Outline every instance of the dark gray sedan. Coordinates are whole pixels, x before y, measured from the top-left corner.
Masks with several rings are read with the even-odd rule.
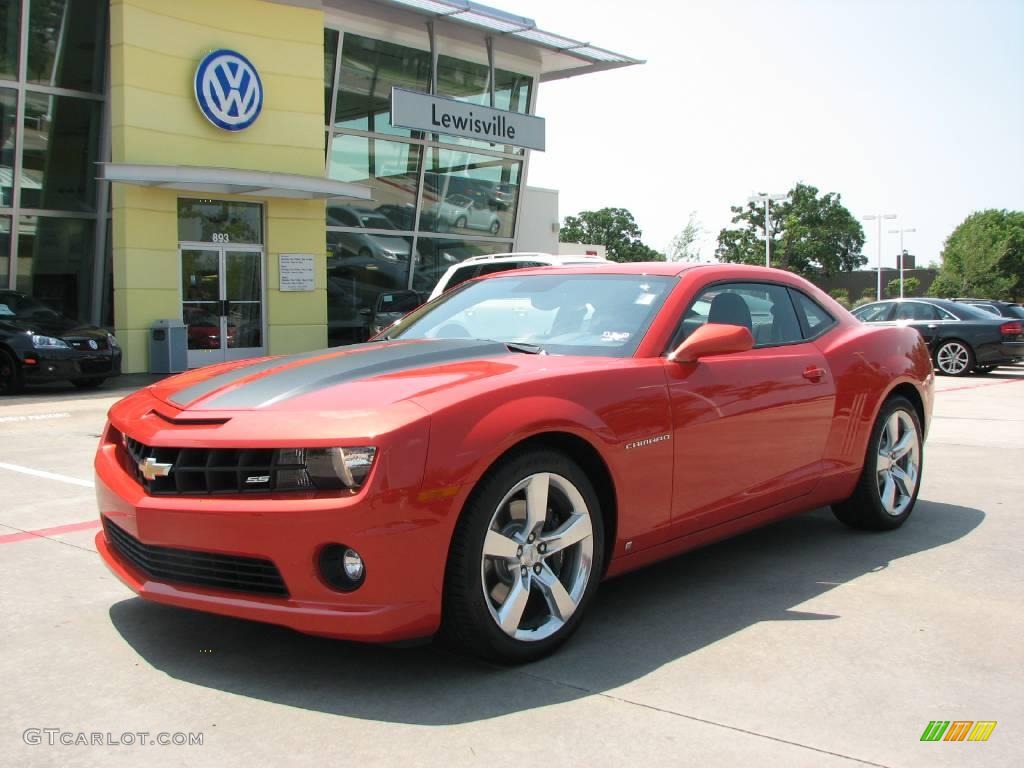
[[[998,366],[1015,363],[1024,358],[1024,323],[1020,320],[997,316],[969,304],[943,299],[924,298],[920,299],[885,300],[864,305],[854,310],[853,314],[864,323],[887,325],[908,325],[915,328],[921,333],[929,347],[936,368],[942,375],[963,376],[972,372],[982,374],[989,373]]]

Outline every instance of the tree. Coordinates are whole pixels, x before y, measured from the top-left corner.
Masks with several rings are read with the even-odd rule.
[[[1016,299],[1024,294],[1024,212],[990,209],[973,213],[954,229],[945,242],[939,274],[932,286],[932,292],[939,296],[972,296],[1005,299]]]
[[[697,243],[704,233],[702,226],[696,215],[696,211],[691,211],[687,223],[681,232],[676,235],[670,243],[667,256],[669,261],[699,262],[701,258],[700,249]]]
[[[829,295],[841,305],[845,308],[849,309],[851,305],[849,291],[844,288],[837,288],[830,291]]]
[[[913,296],[920,286],[920,280],[915,277],[907,277],[903,279],[904,287],[904,296]],[[898,297],[900,294],[900,279],[897,277],[889,281],[886,286],[886,295],[890,297]]]
[[[621,262],[650,261],[665,261],[665,255],[642,243],[641,239],[642,233],[630,212],[622,208],[603,208],[597,211],[582,211],[576,216],[567,216],[560,230],[559,237],[560,242],[569,242],[604,245],[607,249],[608,259]]]
[[[860,222],[842,205],[839,193],[829,193],[819,196],[818,188],[799,182],[790,191],[788,200],[772,205],[770,218],[772,266],[789,270],[808,277],[826,277],[841,271],[852,271],[868,262],[861,252],[866,238]],[[765,260],[764,230],[765,220],[763,204],[749,203],[744,206],[732,206],[732,223],[742,225],[733,229],[722,229],[719,235],[716,255],[720,261],[763,265]]]

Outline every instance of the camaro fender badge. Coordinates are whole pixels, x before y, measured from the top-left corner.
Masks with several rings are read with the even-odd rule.
[[[669,434],[665,434],[629,443],[627,443],[624,447],[627,451],[638,448],[646,447],[657,443],[670,440],[672,436]]]
[[[157,462],[154,457],[149,457],[138,463],[139,470],[144,478],[148,481],[152,481],[159,477],[168,477],[174,464]]]
[[[262,484],[269,483],[270,479],[270,475],[251,475],[246,477],[246,484]]]

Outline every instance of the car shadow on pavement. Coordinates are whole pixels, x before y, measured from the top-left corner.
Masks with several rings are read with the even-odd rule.
[[[555,656],[523,667],[500,667],[451,653],[435,644],[404,648],[365,645],[300,635],[288,629],[153,604],[134,598],[114,604],[109,611],[114,627],[145,661],[175,679],[247,697],[315,711],[389,722],[434,725],[470,722],[576,699],[621,686],[757,623],[767,621],[844,620],[839,616],[802,612],[798,606],[856,578],[885,569],[892,561],[954,542],[972,532],[986,517],[980,510],[920,500],[913,516],[901,529],[883,534],[849,531],[823,508],[606,582],[577,634]]]

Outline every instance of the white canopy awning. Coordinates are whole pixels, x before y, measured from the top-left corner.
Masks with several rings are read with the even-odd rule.
[[[372,190],[365,186],[337,181],[318,176],[200,166],[100,163],[99,178],[108,181],[210,194],[227,194],[267,198],[318,199],[349,198],[361,200],[372,200]]]

